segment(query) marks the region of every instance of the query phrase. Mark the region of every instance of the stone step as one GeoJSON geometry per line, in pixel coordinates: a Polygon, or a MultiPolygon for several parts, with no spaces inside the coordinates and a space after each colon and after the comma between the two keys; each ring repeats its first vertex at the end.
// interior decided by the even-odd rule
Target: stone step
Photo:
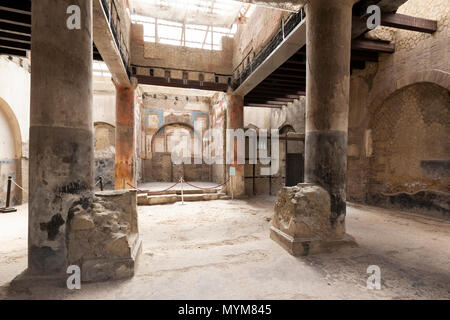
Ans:
{"type": "MultiPolygon", "coordinates": [[[[182,201],[182,196],[177,194],[158,195],[154,195],[148,196],[144,194],[140,194],[138,197],[138,205],[155,205],[168,204],[182,201]]],[[[227,200],[231,198],[223,193],[203,193],[201,194],[185,194],[183,197],[186,202],[202,201],[217,200],[227,200]]]]}

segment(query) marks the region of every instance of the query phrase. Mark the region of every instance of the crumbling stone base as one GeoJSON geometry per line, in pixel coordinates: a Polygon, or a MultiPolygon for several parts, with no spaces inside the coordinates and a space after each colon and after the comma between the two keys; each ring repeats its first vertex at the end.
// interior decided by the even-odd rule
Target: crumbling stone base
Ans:
{"type": "MultiPolygon", "coordinates": [[[[72,206],[69,211],[68,219],[66,223],[67,259],[67,266],[75,265],[81,268],[81,282],[91,282],[122,279],[132,277],[135,271],[137,259],[142,250],[142,246],[138,231],[136,191],[127,190],[97,192],[93,198],[83,198],[72,206]]],[[[17,291],[23,291],[30,287],[47,285],[61,287],[66,285],[67,279],[70,275],[63,272],[56,274],[32,274],[27,269],[10,283],[10,290],[17,291]]]]}
{"type": "Polygon", "coordinates": [[[331,210],[330,197],[327,191],[318,185],[303,183],[293,187],[285,187],[280,190],[276,201],[270,234],[271,239],[275,241],[291,254],[295,256],[303,256],[323,252],[329,252],[344,246],[355,246],[356,242],[353,238],[345,233],[345,225],[344,216],[334,220],[331,215],[331,210]]]}
{"type": "Polygon", "coordinates": [[[136,191],[126,190],[117,190],[113,191],[105,191],[96,193],[93,205],[89,210],[84,210],[80,207],[73,208],[73,217],[70,224],[69,241],[69,264],[81,266],[81,278],[83,282],[91,282],[122,279],[132,277],[134,273],[136,261],[142,247],[138,232],[137,214],[136,191]]]}

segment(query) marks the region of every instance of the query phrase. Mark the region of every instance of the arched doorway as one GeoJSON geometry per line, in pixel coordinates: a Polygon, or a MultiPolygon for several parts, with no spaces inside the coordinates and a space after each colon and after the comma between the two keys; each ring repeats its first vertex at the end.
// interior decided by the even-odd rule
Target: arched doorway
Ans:
{"type": "Polygon", "coordinates": [[[298,141],[289,141],[289,135],[296,133],[292,125],[286,124],[279,128],[280,138],[285,140],[282,148],[284,148],[285,164],[285,186],[294,186],[304,181],[304,166],[303,143],[300,144],[298,141]]]}
{"type": "Polygon", "coordinates": [[[439,209],[439,194],[448,192],[448,186],[450,182],[450,144],[448,139],[450,130],[450,99],[449,90],[436,84],[425,82],[420,82],[397,90],[385,99],[373,115],[370,125],[373,151],[369,163],[368,187],[369,201],[376,204],[398,205],[404,208],[413,208],[418,207],[439,209]]]}
{"type": "MultiPolygon", "coordinates": [[[[0,207],[5,205],[8,176],[11,176],[19,185],[23,185],[22,172],[22,142],[19,124],[12,109],[4,100],[0,98],[0,207]]],[[[11,201],[10,205],[17,205],[22,203],[23,197],[22,191],[13,185],[11,193],[11,201]]]]}
{"type": "Polygon", "coordinates": [[[169,123],[159,128],[151,138],[150,149],[145,152],[150,155],[150,159],[147,159],[144,168],[144,181],[149,182],[172,182],[177,181],[182,177],[189,181],[210,181],[210,166],[203,164],[195,164],[194,158],[195,154],[194,149],[195,145],[194,142],[197,138],[199,148],[198,153],[201,157],[203,150],[201,138],[190,124],[182,123],[169,123]],[[174,163],[172,156],[173,153],[179,159],[181,163],[174,163]]]}
{"type": "Polygon", "coordinates": [[[104,190],[114,190],[115,178],[115,127],[112,125],[105,122],[94,122],[94,163],[95,161],[94,174],[95,182],[98,182],[99,178],[102,177],[104,190]]]}

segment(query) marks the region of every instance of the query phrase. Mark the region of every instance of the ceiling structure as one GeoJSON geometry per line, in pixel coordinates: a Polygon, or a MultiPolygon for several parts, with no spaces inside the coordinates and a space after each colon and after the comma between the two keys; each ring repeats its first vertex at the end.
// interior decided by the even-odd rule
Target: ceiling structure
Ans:
{"type": "MultiPolygon", "coordinates": [[[[27,51],[31,51],[31,0],[2,0],[0,4],[0,54],[5,54],[23,57],[27,57],[27,51]]],[[[103,60],[94,43],[93,48],[93,56],[94,60],[103,60]]]]}
{"type": "Polygon", "coordinates": [[[132,14],[137,15],[156,18],[174,22],[190,24],[207,25],[217,27],[224,27],[228,28],[238,21],[239,17],[245,16],[251,6],[250,4],[232,0],[131,0],[130,5],[132,14]]]}
{"type": "Polygon", "coordinates": [[[202,90],[194,89],[176,88],[172,88],[165,86],[150,85],[140,84],[139,87],[140,87],[142,92],[150,92],[153,94],[175,94],[184,96],[203,97],[211,97],[218,93],[215,91],[202,90]]]}

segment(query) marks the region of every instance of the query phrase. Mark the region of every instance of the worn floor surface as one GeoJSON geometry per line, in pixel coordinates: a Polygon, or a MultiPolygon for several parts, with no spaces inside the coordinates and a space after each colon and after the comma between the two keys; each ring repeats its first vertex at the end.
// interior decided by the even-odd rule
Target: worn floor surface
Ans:
{"type": "Polygon", "coordinates": [[[275,197],[258,197],[252,199],[231,201],[223,200],[145,207],[139,207],[140,231],[144,246],[135,277],[130,280],[82,285],[81,290],[71,291],[64,288],[34,287],[27,292],[15,293],[8,290],[8,282],[26,268],[26,254],[27,206],[21,206],[18,213],[0,215],[0,299],[20,298],[25,299],[411,299],[450,299],[450,223],[407,213],[349,204],[347,219],[347,231],[356,238],[360,247],[343,249],[331,254],[324,254],[303,258],[292,257],[269,239],[269,229],[275,197]],[[382,290],[370,290],[366,288],[367,270],[368,265],[378,265],[381,270],[382,290]]]}

